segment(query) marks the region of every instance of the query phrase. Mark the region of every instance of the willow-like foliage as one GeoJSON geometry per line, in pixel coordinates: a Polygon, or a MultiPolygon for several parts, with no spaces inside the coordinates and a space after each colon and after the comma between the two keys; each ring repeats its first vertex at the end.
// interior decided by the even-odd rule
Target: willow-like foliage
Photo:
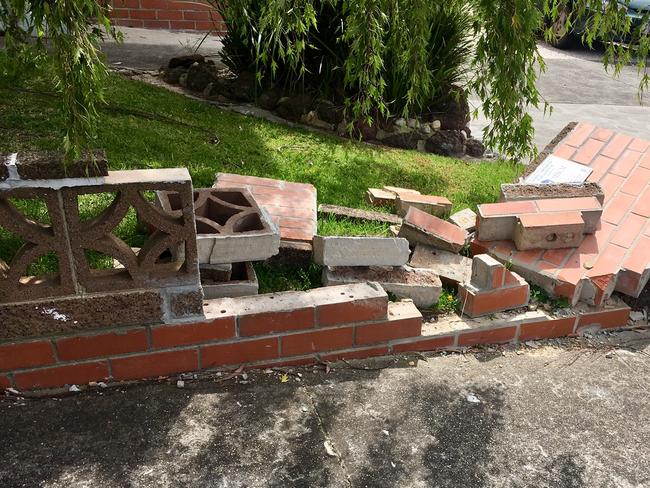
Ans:
{"type": "Polygon", "coordinates": [[[61,95],[61,106],[65,122],[65,135],[62,144],[68,161],[78,158],[81,150],[91,144],[96,135],[98,120],[97,106],[105,100],[103,89],[107,71],[100,52],[100,43],[105,34],[119,39],[108,18],[109,8],[107,3],[90,0],[0,0],[0,28],[5,31],[5,44],[6,56],[1,57],[0,74],[4,83],[13,83],[27,73],[35,73],[38,68],[45,69],[53,59],[52,85],[61,95]]]}
{"type": "MultiPolygon", "coordinates": [[[[318,13],[324,4],[342,13],[338,41],[346,46],[342,64],[348,113],[351,118],[372,120],[374,115],[408,115],[426,107],[440,90],[449,90],[449,86],[441,87],[437,67],[454,65],[430,53],[432,46],[461,46],[458,56],[465,55],[468,38],[443,31],[441,37],[432,43],[432,25],[446,25],[451,22],[435,22],[443,16],[459,15],[469,28],[472,42],[462,86],[465,96],[473,92],[480,98],[482,111],[491,122],[484,132],[485,144],[514,159],[524,159],[535,155],[534,130],[530,111],[533,107],[553,110],[542,99],[536,85],[539,73],[546,68],[536,43],[540,31],[551,41],[553,34],[545,20],[555,20],[569,0],[271,0],[263,2],[257,26],[250,26],[248,32],[251,44],[256,46],[258,74],[269,68],[273,76],[280,65],[288,67],[295,81],[309,75],[308,63],[305,59],[319,29],[318,13]]],[[[604,67],[617,75],[625,64],[635,63],[640,73],[639,95],[647,89],[650,81],[646,66],[650,45],[648,32],[632,25],[619,0],[572,0],[572,13],[565,22],[568,29],[580,19],[587,19],[582,41],[590,46],[599,41],[605,44],[604,67]]],[[[260,0],[214,0],[229,19],[233,8],[252,9],[260,0]]],[[[452,77],[458,81],[458,72],[452,77]]]]}

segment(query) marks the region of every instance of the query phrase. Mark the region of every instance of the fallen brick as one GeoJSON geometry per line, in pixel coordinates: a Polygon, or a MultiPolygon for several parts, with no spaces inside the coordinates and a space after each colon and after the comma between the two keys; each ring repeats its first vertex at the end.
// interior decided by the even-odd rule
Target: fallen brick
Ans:
{"type": "Polygon", "coordinates": [[[342,218],[366,221],[381,222],[392,224],[401,224],[402,219],[397,215],[381,212],[371,211],[345,207],[336,205],[331,205],[321,204],[318,208],[319,213],[332,216],[335,218],[342,218]]]}
{"type": "Polygon", "coordinates": [[[393,208],[397,195],[393,192],[381,189],[373,188],[369,188],[366,193],[366,199],[369,204],[374,206],[381,207],[388,206],[393,208]]]}
{"type": "Polygon", "coordinates": [[[323,282],[325,286],[332,286],[350,283],[377,282],[387,292],[391,293],[400,298],[412,299],[417,306],[427,308],[437,303],[442,290],[442,284],[437,274],[431,270],[413,268],[407,266],[390,269],[341,267],[335,268],[328,267],[323,270],[323,282]]]}
{"type": "Polygon", "coordinates": [[[399,232],[399,236],[408,239],[412,244],[419,243],[427,244],[437,248],[457,253],[463,248],[468,238],[468,233],[463,229],[411,206],[408,211],[399,232]]]}
{"type": "Polygon", "coordinates": [[[333,237],[315,236],[313,243],[313,258],[315,263],[326,266],[400,266],[406,264],[410,255],[409,243],[406,239],[398,238],[370,237],[333,237]]]}
{"type": "Polygon", "coordinates": [[[406,194],[417,195],[422,194],[418,191],[413,189],[408,188],[386,185],[382,188],[386,191],[393,192],[396,196],[402,194],[406,194]]]}
{"type": "Polygon", "coordinates": [[[440,276],[441,282],[455,287],[460,283],[469,282],[472,270],[472,259],[461,255],[422,244],[417,244],[410,260],[409,265],[415,268],[425,268],[430,269],[440,276]]]}
{"type": "Polygon", "coordinates": [[[476,230],[476,222],[477,216],[475,212],[468,208],[460,211],[453,214],[449,217],[449,221],[470,233],[476,230]]]}
{"type": "Polygon", "coordinates": [[[449,216],[452,208],[452,203],[445,197],[406,193],[398,194],[395,203],[395,209],[397,214],[403,217],[407,212],[410,207],[414,207],[432,215],[443,218],[449,216]]]}
{"type": "Polygon", "coordinates": [[[514,231],[513,240],[518,250],[548,249],[577,248],[581,244],[584,238],[585,224],[581,211],[571,212],[543,213],[520,215],[514,231]]]}
{"type": "Polygon", "coordinates": [[[546,184],[501,184],[501,201],[539,200],[544,199],[568,198],[583,197],[594,197],[603,205],[605,196],[603,191],[599,184],[595,182],[585,182],[583,183],[568,183],[546,184]]]}

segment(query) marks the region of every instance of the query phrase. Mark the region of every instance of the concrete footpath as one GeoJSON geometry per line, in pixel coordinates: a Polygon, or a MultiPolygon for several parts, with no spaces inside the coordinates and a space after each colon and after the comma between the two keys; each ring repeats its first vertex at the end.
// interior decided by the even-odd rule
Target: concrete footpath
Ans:
{"type": "Polygon", "coordinates": [[[256,372],[237,379],[214,378],[188,382],[178,389],[175,381],[85,392],[59,399],[18,400],[7,397],[0,401],[0,487],[27,487],[333,487],[388,487],[637,488],[650,486],[650,333],[627,332],[590,339],[554,341],[473,354],[439,355],[426,360],[416,357],[337,365],[331,372],[310,368],[293,370],[289,374],[256,372]]]}

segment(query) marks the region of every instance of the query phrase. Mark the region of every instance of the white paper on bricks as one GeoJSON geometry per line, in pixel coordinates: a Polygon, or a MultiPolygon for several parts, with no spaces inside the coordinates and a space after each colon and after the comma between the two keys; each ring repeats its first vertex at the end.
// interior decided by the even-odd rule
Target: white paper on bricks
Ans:
{"type": "Polygon", "coordinates": [[[552,155],[550,155],[536,168],[534,172],[525,179],[525,183],[530,184],[570,183],[581,183],[585,181],[593,171],[590,167],[583,165],[552,155]]]}

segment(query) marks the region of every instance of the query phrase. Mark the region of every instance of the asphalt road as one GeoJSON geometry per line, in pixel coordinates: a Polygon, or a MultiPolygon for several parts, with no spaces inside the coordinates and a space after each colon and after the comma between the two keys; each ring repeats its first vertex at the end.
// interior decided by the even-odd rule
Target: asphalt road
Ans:
{"type": "Polygon", "coordinates": [[[245,379],[188,381],[181,390],[172,382],[86,392],[65,398],[18,401],[11,399],[0,400],[0,487],[30,487],[68,488],[85,487],[229,487],[453,488],[648,488],[650,479],[650,333],[628,332],[586,344],[571,339],[549,346],[475,354],[436,356],[425,361],[415,358],[363,363],[372,370],[354,369],[343,363],[328,374],[321,369],[296,369],[283,380],[281,373],[252,373],[245,379]]]}

